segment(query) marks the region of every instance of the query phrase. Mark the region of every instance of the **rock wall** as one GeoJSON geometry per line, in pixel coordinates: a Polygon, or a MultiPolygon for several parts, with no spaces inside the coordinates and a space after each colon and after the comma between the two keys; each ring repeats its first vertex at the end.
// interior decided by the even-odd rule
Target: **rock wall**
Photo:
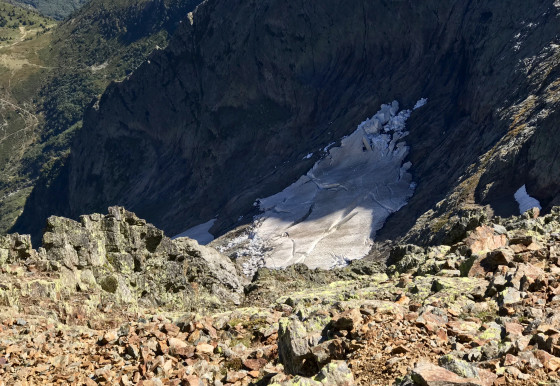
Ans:
{"type": "MultiPolygon", "coordinates": [[[[418,188],[409,205],[387,225],[384,238],[405,234],[419,216],[445,197],[472,166],[508,132],[518,110],[512,108],[531,95],[542,95],[542,90],[555,76],[553,59],[538,67],[537,63],[558,32],[557,9],[551,2],[539,1],[529,8],[519,0],[509,4],[506,12],[501,4],[490,1],[363,2],[356,0],[343,4],[333,1],[301,7],[284,1],[251,2],[216,0],[205,2],[181,24],[167,50],[157,52],[126,81],[112,85],[86,115],[83,128],[72,147],[72,159],[53,186],[37,188],[14,230],[38,232],[43,219],[53,213],[74,217],[119,203],[131,209],[172,235],[220,215],[211,232],[218,234],[230,229],[242,215],[250,213],[255,199],[277,193],[304,174],[316,160],[302,157],[348,134],[386,100],[398,99],[403,106],[411,106],[420,97],[429,97],[430,103],[409,123],[412,169],[418,188]]],[[[528,192],[548,202],[556,196],[555,185],[543,183],[542,190],[528,192]]],[[[508,183],[501,166],[491,175],[497,186],[508,183]]],[[[516,120],[520,124],[539,115],[538,108],[516,120]]],[[[530,163],[525,163],[521,174],[531,174],[530,163]]]]}

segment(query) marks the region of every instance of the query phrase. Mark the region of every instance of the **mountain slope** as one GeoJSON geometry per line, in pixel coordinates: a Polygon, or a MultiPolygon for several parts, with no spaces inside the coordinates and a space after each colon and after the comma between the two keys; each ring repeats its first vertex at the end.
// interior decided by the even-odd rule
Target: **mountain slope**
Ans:
{"type": "Polygon", "coordinates": [[[363,386],[381,385],[408,386],[433,385],[519,386],[556,384],[560,362],[558,346],[560,287],[560,207],[555,207],[550,215],[540,216],[532,210],[519,217],[491,219],[453,246],[397,245],[380,260],[365,259],[328,272],[296,264],[283,270],[260,269],[253,278],[241,277],[229,258],[188,238],[171,240],[152,225],[122,208],[109,208],[109,213],[84,215],[78,221],[51,216],[43,238],[43,248],[33,250],[29,236],[16,235],[0,236],[0,376],[0,384],[60,382],[85,385],[180,384],[363,386]]]}
{"type": "MultiPolygon", "coordinates": [[[[27,130],[25,140],[19,147],[5,153],[6,159],[0,159],[0,232],[4,232],[12,226],[19,215],[32,188],[38,179],[48,184],[55,178],[60,168],[66,161],[74,132],[80,127],[84,110],[94,98],[101,94],[111,81],[123,79],[145,60],[148,54],[158,47],[165,47],[169,38],[181,20],[197,5],[199,1],[120,1],[94,0],[83,7],[70,19],[51,30],[53,21],[26,25],[25,30],[33,31],[15,45],[2,49],[8,55],[30,61],[19,66],[17,72],[8,66],[10,61],[0,63],[1,69],[12,73],[12,77],[4,80],[10,83],[10,89],[5,92],[14,96],[22,96],[20,102],[10,99],[11,103],[24,107],[33,123],[33,130],[27,130]],[[35,38],[37,30],[41,34],[35,38]]],[[[8,134],[20,130],[23,123],[14,119],[6,123],[8,134]]],[[[36,13],[6,4],[25,15],[36,13]]],[[[18,29],[11,28],[11,24],[5,28],[19,39],[18,29]]]]}
{"type": "Polygon", "coordinates": [[[36,12],[0,1],[0,232],[3,232],[13,224],[23,208],[24,203],[32,188],[30,181],[20,173],[22,155],[36,140],[38,131],[41,125],[41,118],[37,112],[35,106],[42,81],[51,69],[40,54],[41,50],[50,43],[53,29],[56,24],[54,20],[43,17],[36,12]]]}
{"type": "MultiPolygon", "coordinates": [[[[72,148],[71,161],[51,195],[46,187],[38,188],[15,229],[36,232],[42,226],[38,220],[54,212],[73,216],[114,204],[123,204],[172,234],[219,216],[211,232],[217,235],[233,227],[239,216],[249,214],[255,199],[276,193],[307,172],[315,160],[302,157],[350,133],[359,122],[376,111],[381,103],[395,98],[408,107],[421,97],[428,97],[431,103],[409,122],[412,170],[418,189],[408,205],[391,220],[385,230],[385,238],[405,234],[417,218],[450,193],[450,200],[431,220],[440,222],[465,203],[474,203],[475,180],[470,179],[482,156],[506,136],[523,141],[510,126],[516,115],[514,106],[533,94],[541,97],[541,88],[555,77],[554,60],[545,61],[531,81],[522,64],[535,58],[554,42],[558,30],[556,7],[541,1],[529,9],[516,0],[505,13],[502,5],[488,1],[448,2],[352,2],[344,5],[331,1],[301,8],[276,0],[254,3],[213,1],[200,5],[191,23],[183,23],[167,49],[156,53],[124,82],[110,86],[98,104],[89,110],[72,148]]],[[[539,114],[538,108],[515,120],[520,125],[539,114]]],[[[529,192],[542,200],[545,196],[529,186],[529,192]]],[[[489,166],[487,162],[476,175],[480,176],[489,166]]]]}
{"type": "Polygon", "coordinates": [[[43,15],[59,20],[63,19],[79,8],[89,0],[10,0],[9,2],[23,6],[33,8],[43,15]]]}
{"type": "Polygon", "coordinates": [[[52,78],[49,85],[42,93],[45,98],[43,105],[47,123],[47,134],[59,133],[81,120],[85,106],[95,97],[102,93],[111,81],[123,79],[144,61],[151,51],[160,47],[165,47],[170,36],[183,18],[199,4],[200,0],[160,0],[156,1],[138,0],[110,1],[106,0],[96,0],[87,4],[69,20],[59,26],[54,33],[52,44],[45,53],[60,69],[52,78]],[[68,105],[76,107],[68,109],[68,105]]]}

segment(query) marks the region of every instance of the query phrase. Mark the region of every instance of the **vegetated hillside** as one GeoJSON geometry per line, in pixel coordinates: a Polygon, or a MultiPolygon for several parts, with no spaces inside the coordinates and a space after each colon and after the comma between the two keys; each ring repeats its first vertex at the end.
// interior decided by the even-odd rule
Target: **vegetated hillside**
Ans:
{"type": "Polygon", "coordinates": [[[41,119],[36,110],[38,95],[43,80],[51,69],[47,65],[39,53],[46,46],[50,43],[51,31],[57,24],[51,19],[44,18],[36,12],[0,1],[0,146],[0,223],[6,224],[3,229],[14,222],[23,207],[25,199],[32,189],[29,180],[19,172],[21,158],[25,151],[35,143],[41,124],[41,119]]]}
{"type": "Polygon", "coordinates": [[[239,217],[251,212],[255,199],[277,193],[306,172],[316,159],[304,157],[352,132],[360,122],[374,113],[382,103],[396,99],[405,107],[412,107],[419,98],[428,97],[429,103],[408,122],[413,177],[418,185],[410,204],[390,220],[385,230],[387,239],[405,234],[423,214],[416,237],[422,237],[421,229],[441,230],[453,222],[452,214],[463,208],[490,202],[498,191],[509,212],[516,210],[512,194],[526,181],[529,192],[549,208],[558,193],[558,180],[543,179],[543,171],[534,168],[535,153],[555,167],[554,141],[538,141],[541,150],[524,150],[554,127],[556,104],[558,9],[551,2],[538,2],[528,9],[523,1],[510,2],[506,13],[502,4],[490,1],[452,2],[343,2],[329,1],[301,6],[278,0],[251,2],[212,0],[200,5],[190,23],[183,23],[167,49],[153,54],[128,80],[109,87],[98,104],[90,108],[72,149],[71,160],[54,182],[37,187],[14,230],[38,232],[47,216],[54,213],[76,216],[114,204],[123,205],[173,234],[219,215],[212,231],[219,234],[236,225],[239,217]]]}
{"type": "Polygon", "coordinates": [[[190,0],[186,1],[172,0],[149,1],[145,0],[125,0],[119,1],[99,0],[88,3],[71,19],[62,24],[54,33],[52,45],[43,53],[57,63],[60,70],[53,74],[47,87],[43,90],[45,118],[48,126],[47,135],[54,134],[63,131],[81,119],[84,107],[112,81],[124,78],[143,62],[149,53],[156,48],[166,46],[170,35],[191,10],[198,4],[199,0],[190,0]]]}
{"type": "Polygon", "coordinates": [[[26,30],[28,34],[32,28],[34,32],[45,32],[49,25],[53,25],[52,20],[41,15],[35,11],[27,9],[4,2],[0,2],[0,45],[5,46],[8,44],[23,40],[26,38],[31,38],[31,36],[21,36],[26,30]],[[21,32],[20,26],[23,30],[21,32]]]}
{"type": "Polygon", "coordinates": [[[59,20],[63,19],[79,8],[89,0],[9,0],[9,2],[23,6],[36,9],[40,14],[59,20]]]}
{"type": "MultiPolygon", "coordinates": [[[[4,232],[12,226],[23,207],[32,187],[40,176],[48,184],[66,159],[74,131],[81,126],[81,120],[85,107],[102,92],[111,81],[123,79],[142,63],[149,53],[158,47],[165,47],[170,36],[179,23],[196,5],[197,1],[119,1],[96,0],[88,4],[75,14],[73,18],[61,24],[49,35],[32,46],[30,42],[10,48],[17,48],[24,55],[35,55],[42,68],[32,77],[33,88],[28,90],[27,111],[33,117],[35,130],[30,140],[17,152],[9,152],[9,167],[0,161],[1,178],[0,188],[0,232],[4,232]]],[[[20,125],[6,123],[10,131],[17,131],[20,125]]],[[[15,82],[11,79],[12,89],[15,82]]]]}

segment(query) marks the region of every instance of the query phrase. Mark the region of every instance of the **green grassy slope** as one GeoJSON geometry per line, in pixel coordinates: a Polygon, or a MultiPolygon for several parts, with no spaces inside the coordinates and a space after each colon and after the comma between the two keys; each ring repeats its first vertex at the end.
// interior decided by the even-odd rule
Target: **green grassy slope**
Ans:
{"type": "Polygon", "coordinates": [[[36,140],[41,123],[41,119],[36,110],[37,95],[42,86],[42,80],[50,70],[41,58],[39,52],[50,43],[51,30],[56,24],[53,20],[44,17],[33,11],[2,2],[0,2],[0,222],[9,224],[15,220],[31,189],[30,181],[18,172],[21,166],[20,159],[36,140]]]}
{"type": "Polygon", "coordinates": [[[9,45],[20,42],[26,39],[31,39],[33,34],[44,33],[50,27],[54,25],[52,20],[41,15],[35,11],[17,6],[1,1],[0,2],[0,47],[4,48],[9,45]]]}
{"type": "Polygon", "coordinates": [[[155,47],[166,47],[170,34],[178,24],[199,1],[163,0],[159,1],[139,0],[95,0],[85,5],[72,19],[62,24],[54,31],[52,45],[42,53],[58,70],[51,78],[49,84],[42,90],[43,106],[47,123],[47,135],[58,134],[79,121],[85,105],[89,103],[93,97],[101,93],[112,80],[122,79],[140,65],[155,47]]]}

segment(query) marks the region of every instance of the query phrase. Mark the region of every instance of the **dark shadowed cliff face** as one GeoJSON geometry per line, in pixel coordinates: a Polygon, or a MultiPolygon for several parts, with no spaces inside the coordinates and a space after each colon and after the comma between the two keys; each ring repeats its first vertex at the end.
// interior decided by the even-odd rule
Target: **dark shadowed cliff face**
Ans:
{"type": "Polygon", "coordinates": [[[503,169],[526,176],[523,183],[533,183],[530,193],[550,203],[559,193],[554,179],[542,180],[542,163],[556,162],[548,136],[554,136],[554,114],[550,113],[530,132],[515,128],[539,117],[538,103],[519,114],[519,104],[532,95],[550,110],[557,106],[552,90],[547,100],[544,91],[556,78],[556,63],[552,54],[542,67],[526,61],[540,62],[539,55],[551,45],[560,29],[554,1],[511,1],[506,4],[494,1],[326,1],[317,2],[208,0],[180,26],[168,48],[155,53],[126,81],[110,86],[97,105],[87,111],[83,128],[73,144],[71,160],[55,184],[37,187],[15,229],[37,232],[47,214],[75,216],[117,204],[127,207],[172,234],[220,215],[213,232],[227,231],[240,216],[249,212],[255,199],[278,192],[308,170],[317,158],[301,161],[304,156],[352,132],[360,122],[377,111],[380,104],[396,99],[408,109],[421,97],[429,97],[429,103],[409,120],[412,169],[418,188],[409,205],[390,219],[381,237],[390,238],[406,232],[420,216],[453,190],[457,194],[446,207],[477,198],[479,202],[490,203],[493,189],[506,195],[518,188],[503,169]],[[457,185],[476,172],[478,178],[472,188],[457,185]],[[508,145],[512,140],[525,150],[510,154],[508,145]],[[487,154],[499,143],[504,153],[500,164],[498,153],[487,154]]]}

